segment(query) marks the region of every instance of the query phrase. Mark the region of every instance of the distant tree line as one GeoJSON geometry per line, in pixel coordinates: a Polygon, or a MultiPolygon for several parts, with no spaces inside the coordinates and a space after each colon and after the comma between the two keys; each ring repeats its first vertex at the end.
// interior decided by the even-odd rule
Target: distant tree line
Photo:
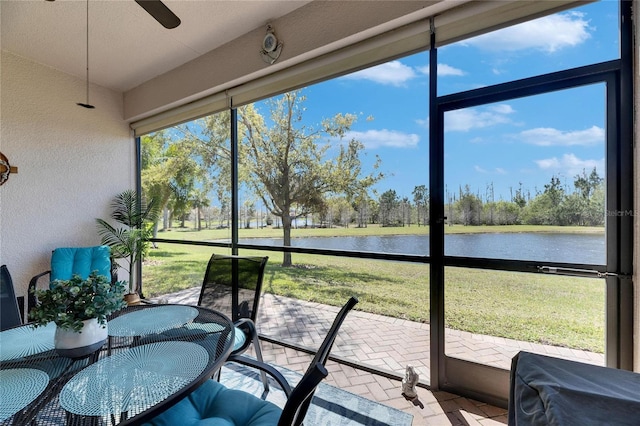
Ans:
{"type": "MultiPolygon", "coordinates": [[[[467,226],[480,225],[516,225],[603,226],[605,217],[605,200],[604,181],[594,168],[588,175],[584,169],[581,174],[574,177],[573,187],[563,186],[558,176],[553,176],[548,184],[544,185],[544,189],[532,195],[524,190],[521,184],[509,200],[493,201],[493,185],[489,186],[488,190],[485,194],[473,193],[469,184],[460,187],[457,192],[446,192],[445,213],[448,224],[459,224],[467,226]]],[[[379,224],[383,226],[426,226],[430,224],[429,207],[429,193],[425,184],[414,187],[411,198],[399,196],[396,191],[391,189],[384,192],[376,199],[372,198],[351,206],[342,199],[331,199],[326,201],[326,209],[322,212],[314,215],[313,223],[320,223],[324,226],[352,226],[364,227],[368,224],[379,224]]]]}
{"type": "MultiPolygon", "coordinates": [[[[458,224],[467,226],[482,225],[543,225],[604,226],[604,185],[603,180],[594,168],[588,176],[585,171],[580,175],[575,176],[573,188],[562,186],[558,177],[553,176],[543,190],[532,196],[519,187],[509,200],[491,201],[492,191],[483,196],[478,193],[472,193],[469,184],[462,187],[455,193],[447,193],[445,209],[448,225],[458,224]]],[[[332,197],[327,199],[319,211],[299,216],[291,212],[298,219],[294,227],[351,227],[366,227],[370,224],[378,224],[385,227],[428,226],[430,222],[429,209],[429,193],[425,184],[414,187],[411,198],[398,196],[396,190],[386,190],[377,199],[366,198],[350,203],[345,197],[332,197]]],[[[195,205],[180,219],[191,218],[195,229],[208,229],[228,227],[230,219],[228,206],[224,203],[215,207],[207,205],[197,209],[195,205]]],[[[256,205],[255,199],[246,199],[240,209],[240,226],[246,228],[272,226],[280,228],[282,223],[265,209],[256,205]]]]}
{"type": "Polygon", "coordinates": [[[471,193],[468,185],[459,189],[458,194],[448,194],[448,201],[445,207],[449,223],[467,225],[508,225],[525,224],[529,225],[592,226],[603,226],[605,217],[605,193],[603,180],[594,168],[588,176],[584,169],[582,174],[574,176],[573,189],[562,185],[559,177],[553,176],[548,184],[544,185],[544,190],[536,192],[534,196],[524,193],[521,184],[510,201],[495,201],[486,198],[482,199],[480,195],[471,193]]]}

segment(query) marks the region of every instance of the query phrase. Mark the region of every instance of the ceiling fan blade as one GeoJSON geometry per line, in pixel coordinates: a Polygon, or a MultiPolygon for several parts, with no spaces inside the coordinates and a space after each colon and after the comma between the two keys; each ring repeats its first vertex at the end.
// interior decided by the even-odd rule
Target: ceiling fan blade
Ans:
{"type": "Polygon", "coordinates": [[[168,29],[176,28],[181,22],[179,18],[165,5],[159,0],[135,0],[138,4],[162,25],[168,29]]]}

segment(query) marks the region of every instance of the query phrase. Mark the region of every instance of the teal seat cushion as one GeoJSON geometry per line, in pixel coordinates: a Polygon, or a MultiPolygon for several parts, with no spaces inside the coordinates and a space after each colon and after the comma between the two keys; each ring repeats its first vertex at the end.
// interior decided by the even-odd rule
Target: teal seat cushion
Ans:
{"type": "Polygon", "coordinates": [[[213,380],[208,380],[191,394],[163,413],[143,425],[148,426],[273,426],[277,425],[282,410],[274,404],[239,390],[230,389],[213,380]]]}
{"type": "Polygon", "coordinates": [[[244,344],[246,340],[246,336],[244,332],[238,327],[235,327],[234,337],[235,337],[234,341],[233,350],[231,351],[235,351],[241,348],[244,344]]]}
{"type": "Polygon", "coordinates": [[[110,249],[108,246],[94,246],[92,247],[84,247],[58,248],[53,251],[51,262],[51,281],[58,280],[67,280],[76,274],[80,275],[85,280],[93,270],[97,270],[99,275],[105,275],[111,282],[111,272],[110,249]]]}

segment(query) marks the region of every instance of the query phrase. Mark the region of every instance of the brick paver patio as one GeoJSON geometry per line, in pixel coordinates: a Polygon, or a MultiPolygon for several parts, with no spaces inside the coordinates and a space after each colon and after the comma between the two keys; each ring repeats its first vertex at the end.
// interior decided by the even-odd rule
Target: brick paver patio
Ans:
{"type": "MultiPolygon", "coordinates": [[[[420,383],[428,385],[430,356],[429,347],[429,325],[354,310],[347,317],[335,342],[332,354],[346,363],[328,362],[327,367],[330,373],[327,382],[346,390],[413,414],[413,425],[487,425],[507,423],[506,410],[445,392],[432,392],[422,386],[418,388],[418,399],[410,402],[401,395],[401,381],[407,364],[413,365],[420,375],[420,383]],[[371,367],[386,374],[371,374],[371,367]]],[[[323,339],[339,308],[265,293],[262,297],[257,327],[261,335],[283,341],[292,348],[264,341],[262,347],[266,361],[301,372],[305,370],[312,356],[295,348],[316,349],[323,339]]],[[[445,335],[447,355],[478,362],[509,370],[512,356],[522,350],[577,360],[604,366],[604,355],[593,353],[450,330],[446,330],[445,335]]],[[[169,303],[197,304],[199,286],[160,298],[169,303]]]]}

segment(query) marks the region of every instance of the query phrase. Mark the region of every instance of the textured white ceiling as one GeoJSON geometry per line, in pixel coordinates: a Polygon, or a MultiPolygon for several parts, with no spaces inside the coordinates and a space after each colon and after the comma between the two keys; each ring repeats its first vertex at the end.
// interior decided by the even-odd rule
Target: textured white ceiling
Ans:
{"type": "MultiPolygon", "coordinates": [[[[165,29],[133,0],[89,0],[89,78],[91,82],[121,92],[129,90],[154,77],[179,66],[252,30],[264,26],[269,22],[307,4],[309,0],[241,0],[229,1],[207,0],[166,0],[162,1],[183,21],[176,29],[165,29]]],[[[2,49],[73,75],[84,78],[86,74],[86,0],[0,0],[1,44],[2,49]]]]}

